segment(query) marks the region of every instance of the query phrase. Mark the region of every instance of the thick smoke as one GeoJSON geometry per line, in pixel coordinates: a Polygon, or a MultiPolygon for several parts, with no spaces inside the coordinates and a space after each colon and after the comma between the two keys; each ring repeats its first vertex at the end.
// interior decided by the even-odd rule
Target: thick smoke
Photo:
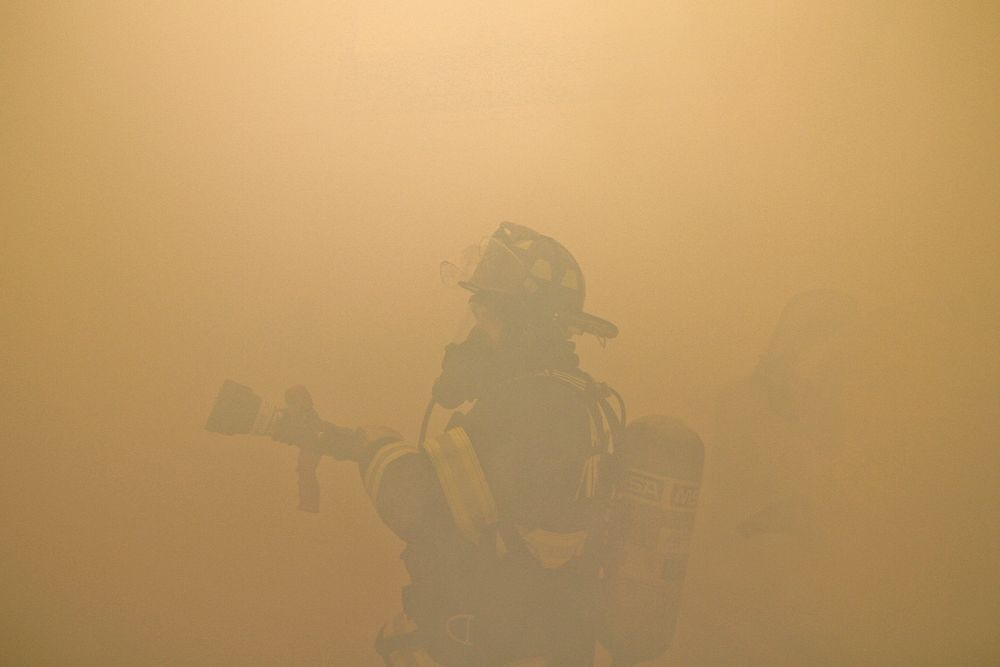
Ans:
{"type": "Polygon", "coordinates": [[[602,7],[569,3],[237,3],[7,3],[0,10],[0,180],[0,363],[5,459],[0,478],[1,579],[0,662],[7,664],[374,664],[373,634],[398,607],[401,544],[377,521],[353,468],[326,461],[319,468],[324,503],[318,516],[296,511],[295,451],[267,440],[216,436],[201,429],[219,383],[229,376],[276,400],[289,385],[306,384],[325,418],[346,425],[386,423],[414,438],[443,352],[462,316],[464,298],[440,285],[437,265],[508,218],[557,237],[577,256],[588,280],[588,310],[615,321],[623,333],[605,348],[588,338],[577,345],[586,369],[622,391],[633,415],[669,414],[690,424],[706,440],[706,475],[680,625],[663,665],[994,664],[1000,657],[994,624],[1000,610],[996,428],[1000,425],[998,254],[997,13],[991,3],[643,3],[602,7]]]}

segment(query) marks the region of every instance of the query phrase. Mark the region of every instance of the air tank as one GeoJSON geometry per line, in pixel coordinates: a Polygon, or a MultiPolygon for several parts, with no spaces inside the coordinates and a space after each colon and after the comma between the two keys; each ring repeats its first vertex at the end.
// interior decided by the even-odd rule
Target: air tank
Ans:
{"type": "Polygon", "coordinates": [[[601,642],[613,657],[615,667],[624,667],[656,658],[670,646],[681,607],[681,594],[691,543],[704,460],[704,448],[700,437],[679,420],[651,414],[630,422],[615,455],[617,471],[614,493],[609,511],[602,587],[603,607],[599,634],[601,642]]]}

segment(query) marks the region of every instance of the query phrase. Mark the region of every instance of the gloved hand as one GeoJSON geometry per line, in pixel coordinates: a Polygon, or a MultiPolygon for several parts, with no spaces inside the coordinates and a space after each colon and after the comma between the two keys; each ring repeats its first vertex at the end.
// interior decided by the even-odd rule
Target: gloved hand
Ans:
{"type": "Polygon", "coordinates": [[[273,439],[301,447],[318,450],[322,454],[328,454],[339,460],[361,461],[372,446],[403,439],[398,432],[386,426],[366,426],[355,429],[339,427],[320,418],[314,407],[311,395],[304,386],[299,385],[288,389],[285,393],[286,406],[284,413],[275,426],[272,435],[273,439]]]}
{"type": "Polygon", "coordinates": [[[433,385],[432,393],[437,403],[448,409],[455,409],[464,402],[478,398],[481,394],[483,388],[498,381],[505,371],[504,360],[491,345],[489,337],[481,330],[477,328],[472,330],[467,338],[460,343],[447,345],[442,363],[442,372],[433,385]]]}
{"type": "Polygon", "coordinates": [[[319,437],[324,425],[313,405],[311,394],[304,386],[299,385],[288,389],[285,393],[285,399],[286,405],[272,432],[271,437],[275,440],[302,447],[317,445],[319,437]]]}

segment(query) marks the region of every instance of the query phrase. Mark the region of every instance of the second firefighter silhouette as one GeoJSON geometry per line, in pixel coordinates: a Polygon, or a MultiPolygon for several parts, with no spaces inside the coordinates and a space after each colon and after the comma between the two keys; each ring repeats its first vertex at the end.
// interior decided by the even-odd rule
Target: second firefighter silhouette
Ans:
{"type": "Polygon", "coordinates": [[[571,338],[586,332],[606,339],[618,334],[614,324],[583,312],[585,282],[577,262],[560,243],[523,226],[504,222],[486,243],[470,277],[458,284],[472,292],[469,302],[477,323],[464,341],[447,347],[440,376],[432,388],[435,402],[450,409],[474,401],[468,413],[455,412],[445,432],[419,445],[407,443],[389,429],[368,429],[358,442],[332,444],[336,457],[358,460],[365,488],[384,522],[408,544],[402,558],[413,582],[403,590],[403,612],[382,629],[376,647],[388,665],[538,665],[574,667],[591,663],[597,617],[601,510],[610,492],[610,476],[603,468],[623,415],[612,410],[608,398],[613,392],[581,371],[571,338]]]}

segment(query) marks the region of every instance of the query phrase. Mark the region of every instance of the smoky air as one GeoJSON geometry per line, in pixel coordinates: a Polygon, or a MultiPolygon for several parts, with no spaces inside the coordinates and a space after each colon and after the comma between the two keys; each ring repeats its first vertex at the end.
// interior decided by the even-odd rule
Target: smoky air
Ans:
{"type": "Polygon", "coordinates": [[[406,5],[357,1],[295,4],[6,3],[0,11],[0,411],[4,448],[0,488],[0,663],[8,665],[121,664],[382,665],[375,639],[418,618],[439,664],[534,664],[657,665],[988,665],[1000,662],[999,530],[1000,308],[998,297],[998,15],[988,3],[804,3],[475,4],[436,1],[406,5]]]}

